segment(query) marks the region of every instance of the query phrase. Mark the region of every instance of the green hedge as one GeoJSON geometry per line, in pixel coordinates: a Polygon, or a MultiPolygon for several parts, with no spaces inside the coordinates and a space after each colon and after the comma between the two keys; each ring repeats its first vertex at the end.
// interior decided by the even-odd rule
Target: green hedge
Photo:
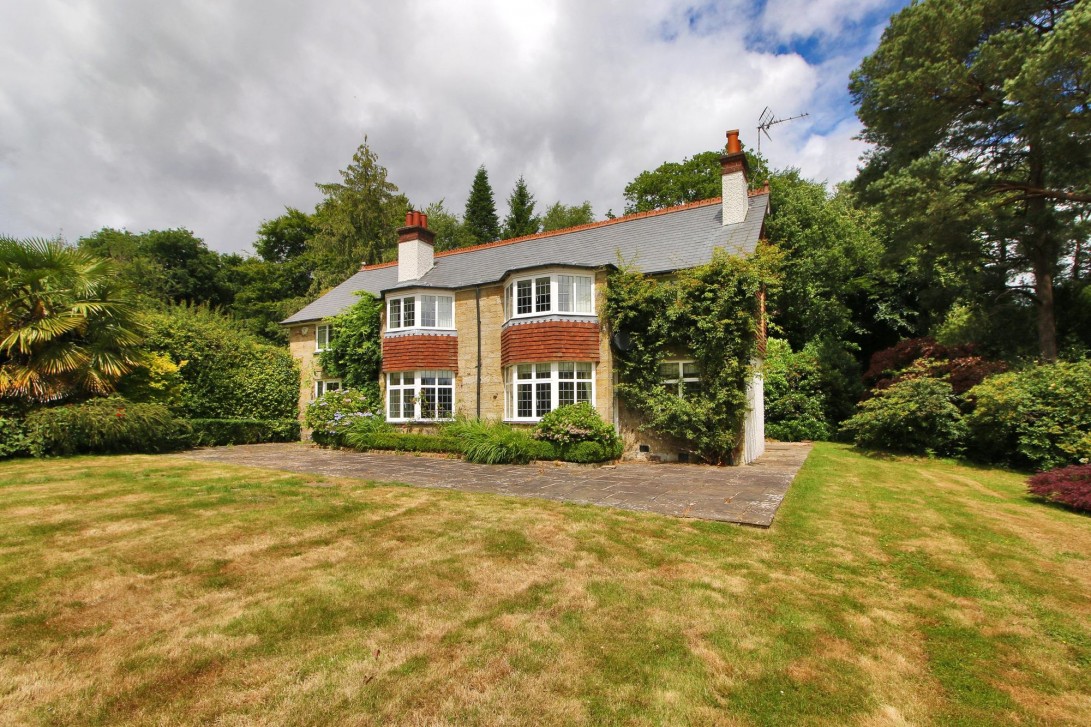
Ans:
{"type": "MultiPolygon", "coordinates": [[[[586,441],[565,445],[559,445],[553,442],[530,439],[528,435],[525,442],[519,439],[520,446],[514,458],[507,458],[509,447],[497,447],[489,458],[494,461],[479,460],[485,463],[525,462],[531,460],[559,460],[577,463],[595,463],[617,459],[621,454],[622,446],[620,442],[614,445],[586,441]]],[[[475,443],[464,438],[443,435],[399,432],[350,432],[346,438],[349,444],[359,450],[383,450],[405,452],[429,452],[455,454],[466,456],[468,441],[471,446],[475,443]]]]}
{"type": "Polygon", "coordinates": [[[166,407],[158,404],[133,403],[119,397],[109,397],[82,403],[38,410],[27,417],[25,421],[31,452],[34,456],[58,456],[78,454],[145,453],[165,452],[188,448],[192,442],[192,428],[183,420],[174,418],[166,407]]]}
{"type": "Polygon", "coordinates": [[[357,450],[384,450],[404,452],[428,452],[458,454],[463,454],[463,446],[461,440],[456,438],[437,435],[402,432],[373,432],[348,434],[348,441],[357,450]]]}
{"type": "Polygon", "coordinates": [[[18,419],[0,417],[0,460],[30,455],[30,442],[24,422],[18,419]]]}
{"type": "Polygon", "coordinates": [[[216,446],[299,441],[301,425],[298,420],[292,419],[265,420],[259,419],[192,419],[188,421],[193,429],[193,442],[195,446],[216,446]]]}

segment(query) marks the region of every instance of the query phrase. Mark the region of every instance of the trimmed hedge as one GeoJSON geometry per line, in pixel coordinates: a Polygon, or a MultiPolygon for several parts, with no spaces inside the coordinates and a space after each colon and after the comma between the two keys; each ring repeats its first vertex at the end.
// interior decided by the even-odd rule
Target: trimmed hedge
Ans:
{"type": "Polygon", "coordinates": [[[192,446],[192,429],[186,421],[174,418],[165,406],[157,404],[133,403],[119,397],[108,397],[82,403],[38,410],[28,416],[25,423],[30,443],[30,452],[35,456],[58,456],[78,454],[155,453],[175,451],[192,446]]]}
{"type": "Polygon", "coordinates": [[[346,435],[346,440],[349,445],[358,450],[384,450],[405,452],[462,454],[464,448],[460,439],[438,435],[403,432],[359,432],[353,431],[346,435]]]}
{"type": "Polygon", "coordinates": [[[351,430],[345,437],[346,443],[358,450],[379,450],[426,453],[443,453],[461,455],[469,461],[484,463],[525,463],[531,460],[559,460],[576,463],[596,463],[613,460],[620,457],[623,446],[620,441],[613,445],[587,441],[561,445],[548,441],[531,439],[524,432],[508,428],[517,434],[508,435],[506,430],[498,446],[495,436],[487,440],[440,434],[430,434],[388,431],[367,431],[351,430]],[[473,452],[475,445],[482,456],[476,460],[467,457],[467,450],[473,452]],[[518,442],[514,448],[508,440],[510,436],[518,442]]]}
{"type": "Polygon", "coordinates": [[[299,441],[301,426],[298,420],[290,419],[264,420],[260,419],[189,419],[193,431],[193,446],[216,446],[299,441]]]}

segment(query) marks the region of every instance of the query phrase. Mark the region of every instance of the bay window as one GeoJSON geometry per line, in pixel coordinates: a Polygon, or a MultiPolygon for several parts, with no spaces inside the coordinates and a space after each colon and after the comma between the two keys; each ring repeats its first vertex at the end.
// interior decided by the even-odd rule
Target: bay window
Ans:
{"type": "Polygon", "coordinates": [[[504,299],[505,319],[518,317],[553,313],[594,315],[594,294],[593,276],[587,275],[553,273],[514,279],[505,288],[504,299]]]}
{"type": "Polygon", "coordinates": [[[454,415],[454,375],[452,371],[423,370],[425,371],[391,372],[387,374],[387,420],[392,421],[430,421],[451,419],[454,415]]]}
{"type": "Polygon", "coordinates": [[[594,404],[594,364],[587,362],[551,362],[549,363],[518,364],[505,368],[505,419],[520,421],[535,421],[559,406],[584,402],[594,404]]]}
{"type": "Polygon", "coordinates": [[[400,330],[416,328],[454,329],[453,310],[453,296],[436,294],[414,294],[388,298],[387,303],[387,330],[400,330]]]}

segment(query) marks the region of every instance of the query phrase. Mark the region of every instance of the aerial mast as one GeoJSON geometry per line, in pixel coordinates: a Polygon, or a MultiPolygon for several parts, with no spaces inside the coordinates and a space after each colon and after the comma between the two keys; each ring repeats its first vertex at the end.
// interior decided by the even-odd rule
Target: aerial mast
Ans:
{"type": "Polygon", "coordinates": [[[767,105],[759,118],[757,129],[758,135],[757,150],[760,155],[761,135],[764,133],[767,139],[772,139],[768,132],[772,126],[808,116],[810,112],[805,112],[794,116],[778,119],[767,105]]]}

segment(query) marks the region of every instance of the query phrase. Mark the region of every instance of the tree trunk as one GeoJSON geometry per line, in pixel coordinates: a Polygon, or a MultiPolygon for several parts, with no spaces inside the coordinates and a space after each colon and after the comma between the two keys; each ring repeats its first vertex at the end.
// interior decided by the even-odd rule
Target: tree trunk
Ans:
{"type": "Polygon", "coordinates": [[[1035,282],[1035,287],[1037,310],[1037,324],[1040,353],[1041,359],[1046,362],[1055,362],[1057,358],[1056,324],[1055,320],[1053,274],[1051,261],[1042,259],[1043,255],[1035,255],[1032,263],[1035,282]]]}
{"type": "MultiPolygon", "coordinates": [[[[1027,201],[1026,213],[1027,225],[1024,249],[1031,263],[1034,279],[1037,309],[1037,323],[1040,357],[1044,362],[1056,362],[1057,350],[1053,277],[1059,251],[1056,242],[1052,209],[1044,198],[1038,197],[1027,201]]],[[[1038,144],[1034,140],[1028,146],[1029,182],[1040,186],[1044,184],[1044,169],[1038,144]]]]}

